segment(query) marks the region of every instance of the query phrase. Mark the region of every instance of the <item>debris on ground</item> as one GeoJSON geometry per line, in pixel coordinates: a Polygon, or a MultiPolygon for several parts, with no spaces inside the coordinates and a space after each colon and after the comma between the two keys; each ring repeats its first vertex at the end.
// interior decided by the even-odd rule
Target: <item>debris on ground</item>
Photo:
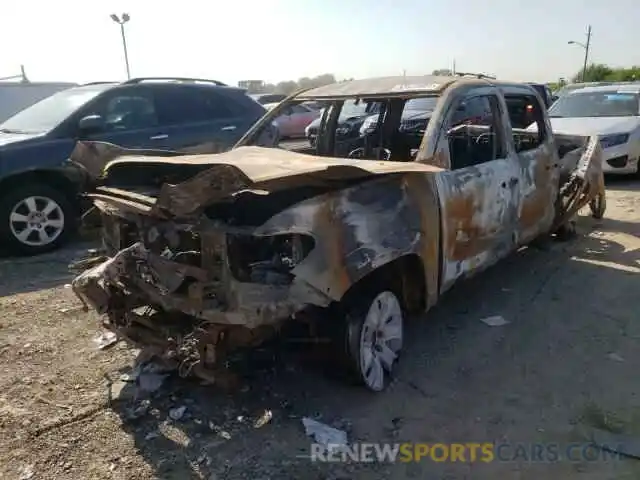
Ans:
{"type": "Polygon", "coordinates": [[[127,420],[136,420],[146,415],[150,408],[150,400],[143,400],[141,403],[127,411],[127,420]]]}
{"type": "Polygon", "coordinates": [[[609,354],[608,353],[608,358],[611,360],[619,362],[624,362],[624,358],[620,355],[614,352],[609,354]]]}
{"type": "Polygon", "coordinates": [[[26,466],[25,466],[20,469],[20,473],[19,480],[28,480],[34,477],[34,470],[32,465],[28,465],[26,466]]]}
{"type": "Polygon", "coordinates": [[[174,408],[173,408],[169,410],[169,416],[172,420],[177,421],[179,421],[184,415],[186,411],[187,406],[182,406],[174,408]]]}
{"type": "Polygon", "coordinates": [[[347,446],[347,436],[346,432],[322,423],[307,417],[303,417],[302,422],[305,428],[305,434],[310,437],[314,438],[316,442],[328,449],[334,449],[337,447],[347,446]]]}
{"type": "Polygon", "coordinates": [[[97,345],[98,349],[103,350],[115,344],[118,340],[117,336],[114,332],[108,331],[104,331],[96,336],[93,340],[96,345],[97,345]]]}
{"type": "Polygon", "coordinates": [[[481,319],[482,322],[489,326],[493,327],[502,326],[508,324],[509,322],[503,317],[499,315],[494,315],[496,316],[492,316],[481,319]]]}
{"type": "Polygon", "coordinates": [[[110,399],[113,400],[123,401],[124,402],[135,399],[136,395],[136,389],[129,382],[117,381],[110,384],[110,399]]]}
{"type": "Polygon", "coordinates": [[[265,410],[263,414],[258,418],[254,424],[254,428],[260,428],[270,422],[273,417],[271,410],[265,410]]]}
{"type": "Polygon", "coordinates": [[[160,436],[160,433],[156,431],[153,431],[146,434],[145,439],[146,441],[154,439],[160,436]]]}
{"type": "Polygon", "coordinates": [[[153,393],[159,389],[169,375],[166,369],[162,366],[150,361],[148,362],[139,364],[129,373],[124,373],[119,377],[121,382],[134,383],[142,392],[153,393]]]}
{"type": "Polygon", "coordinates": [[[216,433],[221,437],[227,440],[231,439],[231,435],[220,427],[216,425],[212,422],[209,422],[209,428],[216,433]]]}

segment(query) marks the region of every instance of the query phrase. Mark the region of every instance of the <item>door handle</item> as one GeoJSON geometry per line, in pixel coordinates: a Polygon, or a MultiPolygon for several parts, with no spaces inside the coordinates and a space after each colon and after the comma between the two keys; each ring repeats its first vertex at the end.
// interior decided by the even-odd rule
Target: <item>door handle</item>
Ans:
{"type": "Polygon", "coordinates": [[[157,135],[150,137],[150,140],[159,140],[168,138],[168,135],[166,134],[159,134],[161,135],[157,135]]]}
{"type": "Polygon", "coordinates": [[[224,131],[234,131],[237,127],[234,125],[227,125],[229,126],[222,127],[221,130],[224,131]]]}

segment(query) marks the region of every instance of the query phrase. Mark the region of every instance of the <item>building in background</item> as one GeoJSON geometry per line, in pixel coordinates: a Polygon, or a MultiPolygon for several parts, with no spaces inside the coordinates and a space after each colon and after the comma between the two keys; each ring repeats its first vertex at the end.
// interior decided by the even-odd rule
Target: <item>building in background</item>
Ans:
{"type": "Polygon", "coordinates": [[[245,89],[249,93],[261,93],[265,92],[266,86],[264,80],[243,80],[238,82],[238,87],[245,89]]]}

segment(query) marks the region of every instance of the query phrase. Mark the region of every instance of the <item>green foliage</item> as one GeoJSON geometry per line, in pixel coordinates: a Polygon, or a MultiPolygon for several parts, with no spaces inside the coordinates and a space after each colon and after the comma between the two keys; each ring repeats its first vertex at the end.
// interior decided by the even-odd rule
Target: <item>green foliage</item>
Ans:
{"type": "Polygon", "coordinates": [[[640,66],[634,66],[627,68],[614,68],[604,64],[588,64],[583,80],[582,70],[576,73],[572,78],[572,82],[579,82],[622,81],[640,81],[640,66]]]}
{"type": "Polygon", "coordinates": [[[336,83],[335,75],[331,74],[324,74],[311,78],[307,77],[303,77],[297,80],[282,81],[274,84],[255,82],[247,86],[241,85],[245,88],[248,88],[248,93],[275,93],[290,94],[297,90],[304,88],[315,87],[329,84],[336,83]]]}

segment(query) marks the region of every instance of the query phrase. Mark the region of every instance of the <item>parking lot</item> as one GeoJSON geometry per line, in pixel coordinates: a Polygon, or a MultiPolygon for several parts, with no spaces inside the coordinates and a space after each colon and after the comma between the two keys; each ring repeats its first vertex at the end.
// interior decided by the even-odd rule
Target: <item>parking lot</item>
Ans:
{"type": "Polygon", "coordinates": [[[64,250],[39,257],[0,259],[0,361],[5,367],[0,372],[0,478],[136,479],[235,478],[474,478],[579,478],[606,479],[639,478],[638,460],[531,463],[496,461],[489,463],[424,462],[403,464],[311,463],[307,457],[311,440],[305,436],[301,418],[308,415],[347,432],[349,442],[582,442],[593,428],[621,424],[626,434],[640,434],[637,399],[640,328],[637,322],[638,276],[640,269],[640,188],[635,180],[610,180],[608,187],[608,209],[604,221],[580,217],[578,238],[539,249],[525,248],[489,271],[456,287],[425,319],[416,319],[409,327],[409,339],[394,382],[384,394],[375,395],[348,385],[335,373],[324,352],[303,355],[308,349],[267,346],[257,351],[240,366],[241,384],[230,392],[173,377],[157,391],[141,415],[131,414],[138,401],[121,391],[119,399],[109,399],[109,385],[130,369],[135,354],[120,344],[109,350],[99,350],[92,339],[98,331],[96,314],[82,312],[69,286],[68,263],[93,245],[89,241],[77,243],[64,250]],[[480,320],[498,314],[509,322],[501,326],[488,326],[480,320]],[[179,421],[167,416],[175,407],[187,407],[179,421]],[[255,422],[262,416],[267,423],[256,429],[255,422]]]}

